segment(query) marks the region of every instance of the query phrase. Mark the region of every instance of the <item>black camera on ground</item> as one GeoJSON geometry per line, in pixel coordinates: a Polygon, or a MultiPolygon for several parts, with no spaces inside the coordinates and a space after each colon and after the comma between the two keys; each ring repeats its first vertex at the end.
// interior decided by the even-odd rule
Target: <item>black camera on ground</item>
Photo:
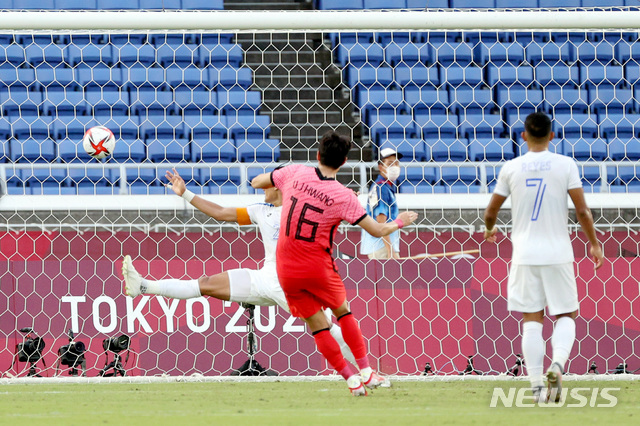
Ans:
{"type": "Polygon", "coordinates": [[[130,343],[130,337],[124,334],[120,336],[108,338],[103,340],[103,344],[102,345],[104,350],[116,353],[118,353],[124,350],[128,350],[130,343]]]}
{"type": "Polygon", "coordinates": [[[17,344],[17,354],[19,362],[28,362],[31,364],[37,363],[42,357],[42,353],[45,347],[45,343],[43,339],[35,334],[33,328],[29,327],[21,328],[19,332],[26,333],[23,342],[17,344]]]}
{"type": "Polygon", "coordinates": [[[81,365],[83,372],[83,376],[86,375],[86,362],[84,354],[86,350],[86,347],[84,343],[80,341],[74,341],[74,335],[71,329],[68,333],[69,340],[69,344],[61,346],[58,350],[59,364],[70,367],[69,375],[76,376],[78,375],[77,367],[81,365]]]}

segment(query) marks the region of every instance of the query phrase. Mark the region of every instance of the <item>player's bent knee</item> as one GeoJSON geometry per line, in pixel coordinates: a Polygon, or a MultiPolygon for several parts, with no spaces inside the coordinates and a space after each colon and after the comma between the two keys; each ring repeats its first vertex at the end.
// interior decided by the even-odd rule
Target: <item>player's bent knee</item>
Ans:
{"type": "Polygon", "coordinates": [[[230,300],[230,286],[228,274],[224,272],[211,276],[199,278],[199,282],[201,294],[216,298],[222,300],[230,300]]]}

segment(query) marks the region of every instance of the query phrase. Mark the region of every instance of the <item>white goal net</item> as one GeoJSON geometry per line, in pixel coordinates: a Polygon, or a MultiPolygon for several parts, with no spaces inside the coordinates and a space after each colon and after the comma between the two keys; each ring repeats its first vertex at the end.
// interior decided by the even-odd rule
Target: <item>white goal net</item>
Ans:
{"type": "MultiPolygon", "coordinates": [[[[502,163],[526,150],[519,135],[527,113],[540,110],[552,115],[557,136],[551,148],[577,160],[608,263],[594,275],[584,236],[572,225],[580,301],[576,343],[567,368],[570,373],[586,374],[594,363],[599,373],[613,372],[620,363],[639,369],[640,327],[639,267],[640,119],[640,44],[631,24],[639,12],[626,10],[617,25],[601,17],[604,12],[568,12],[559,18],[537,12],[516,12],[488,23],[480,12],[404,12],[297,12],[254,15],[226,12],[116,14],[119,31],[100,28],[101,13],[16,12],[13,26],[0,31],[0,216],[0,371],[22,376],[32,373],[67,375],[71,366],[57,366],[61,347],[69,344],[68,330],[85,345],[86,375],[95,376],[120,364],[127,375],[230,375],[249,358],[247,313],[241,306],[205,297],[185,301],[147,295],[133,299],[124,296],[120,271],[123,255],[129,254],[145,277],[189,279],[240,267],[259,268],[265,252],[255,227],[220,223],[193,209],[163,186],[165,171],[176,166],[192,191],[227,208],[263,201],[246,182],[286,161],[314,163],[320,135],[332,129],[351,137],[355,145],[338,179],[366,197],[368,185],[377,177],[378,150],[389,146],[404,154],[398,188],[398,205],[418,211],[418,222],[402,231],[400,256],[465,252],[457,256],[378,261],[360,255],[360,229],[343,224],[336,237],[334,251],[353,311],[358,318],[375,368],[388,375],[418,375],[428,362],[434,374],[457,374],[472,366],[477,374],[504,374],[515,366],[520,346],[519,319],[506,310],[506,277],[511,254],[509,210],[500,213],[500,240],[494,245],[482,242],[482,215],[502,163]],[[91,160],[81,148],[82,134],[95,124],[111,128],[118,141],[108,161],[91,160]],[[124,334],[131,342],[115,352],[103,344],[124,334]]],[[[303,324],[276,307],[255,307],[255,360],[268,369],[286,376],[326,375],[330,370],[303,324]]]]}

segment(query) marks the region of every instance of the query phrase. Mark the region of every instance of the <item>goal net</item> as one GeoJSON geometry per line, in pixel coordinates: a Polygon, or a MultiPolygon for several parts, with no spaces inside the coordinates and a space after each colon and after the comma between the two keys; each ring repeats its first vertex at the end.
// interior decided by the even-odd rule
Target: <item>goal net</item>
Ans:
{"type": "MultiPolygon", "coordinates": [[[[401,231],[401,257],[447,253],[443,256],[380,261],[360,255],[360,228],[340,226],[333,251],[354,313],[359,320],[374,366],[385,374],[418,375],[429,362],[433,373],[456,375],[466,370],[471,355],[476,372],[495,375],[513,369],[520,351],[520,320],[506,310],[506,279],[511,253],[509,209],[502,211],[498,225],[502,233],[496,245],[482,242],[482,215],[503,162],[527,151],[520,136],[526,114],[540,110],[552,115],[556,134],[550,149],[576,159],[608,262],[594,274],[586,241],[570,213],[580,301],[576,343],[567,370],[584,375],[594,362],[601,374],[629,361],[629,369],[640,368],[634,355],[640,351],[639,245],[640,160],[638,80],[640,75],[637,11],[406,12],[13,12],[0,31],[0,189],[0,250],[0,371],[27,376],[32,361],[39,375],[69,374],[69,365],[57,366],[61,347],[70,344],[68,330],[85,346],[86,374],[94,377],[117,358],[128,375],[230,375],[248,359],[248,316],[242,306],[205,297],[178,301],[155,296],[125,297],[120,270],[123,256],[129,254],[141,274],[152,279],[192,279],[238,267],[258,269],[265,254],[256,227],[221,223],[195,210],[163,186],[165,171],[176,167],[190,190],[226,207],[241,207],[264,199],[246,183],[253,177],[288,161],[314,164],[320,135],[333,129],[353,139],[355,145],[338,177],[366,203],[368,186],[376,178],[379,149],[392,147],[402,154],[398,206],[419,212],[417,223],[401,231]],[[81,148],[82,134],[95,124],[111,128],[118,141],[108,161],[91,160],[81,148]],[[123,334],[131,340],[115,352],[123,334]]],[[[302,323],[276,307],[255,307],[255,359],[266,368],[287,376],[329,375],[329,369],[302,323]]]]}

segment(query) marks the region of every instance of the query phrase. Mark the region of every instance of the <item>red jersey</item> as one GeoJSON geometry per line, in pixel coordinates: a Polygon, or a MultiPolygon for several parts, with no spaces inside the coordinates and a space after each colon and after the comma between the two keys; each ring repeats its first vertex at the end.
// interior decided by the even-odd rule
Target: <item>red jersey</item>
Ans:
{"type": "Polygon", "coordinates": [[[353,191],[345,187],[333,178],[326,178],[320,173],[319,169],[301,165],[292,165],[274,170],[271,174],[272,183],[282,192],[283,204],[280,230],[276,253],[278,276],[283,277],[300,278],[312,276],[320,277],[336,273],[332,257],[333,238],[339,224],[343,219],[354,225],[366,217],[366,213],[353,191]]]}

